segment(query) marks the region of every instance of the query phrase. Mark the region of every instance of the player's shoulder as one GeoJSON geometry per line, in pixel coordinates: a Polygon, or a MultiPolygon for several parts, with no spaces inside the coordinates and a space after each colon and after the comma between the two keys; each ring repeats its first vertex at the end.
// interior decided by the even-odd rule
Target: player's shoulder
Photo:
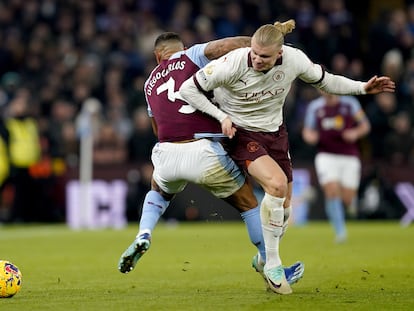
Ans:
{"type": "Polygon", "coordinates": [[[303,51],[301,47],[294,45],[290,43],[286,43],[282,46],[283,50],[283,57],[286,58],[290,59],[294,61],[301,62],[302,57],[303,58],[307,58],[307,56],[305,52],[303,51]]]}
{"type": "Polygon", "coordinates": [[[222,56],[220,59],[224,62],[237,65],[233,67],[238,68],[238,71],[239,69],[248,67],[248,59],[251,48],[249,47],[242,47],[233,50],[222,56]]]}
{"type": "Polygon", "coordinates": [[[306,55],[303,49],[299,46],[292,43],[284,43],[283,45],[283,49],[284,53],[288,53],[294,55],[301,54],[306,55]]]}
{"type": "Polygon", "coordinates": [[[282,47],[283,51],[282,58],[283,58],[283,62],[285,66],[290,66],[293,68],[302,68],[312,63],[309,58],[302,49],[298,47],[291,44],[284,44],[282,47]]]}
{"type": "Polygon", "coordinates": [[[206,55],[204,53],[206,47],[208,43],[203,43],[201,44],[196,44],[184,50],[179,51],[171,55],[169,59],[175,59],[179,58],[183,55],[187,55],[190,59],[195,58],[199,58],[206,55]]]}

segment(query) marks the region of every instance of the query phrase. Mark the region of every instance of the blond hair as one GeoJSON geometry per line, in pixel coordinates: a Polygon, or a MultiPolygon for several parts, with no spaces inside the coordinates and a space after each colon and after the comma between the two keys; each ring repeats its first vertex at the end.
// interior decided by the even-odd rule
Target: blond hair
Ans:
{"type": "Polygon", "coordinates": [[[265,46],[276,44],[281,47],[284,43],[284,36],[289,33],[292,32],[295,27],[295,20],[291,19],[282,23],[277,21],[273,24],[268,24],[264,25],[257,29],[252,38],[259,44],[265,46]]]}

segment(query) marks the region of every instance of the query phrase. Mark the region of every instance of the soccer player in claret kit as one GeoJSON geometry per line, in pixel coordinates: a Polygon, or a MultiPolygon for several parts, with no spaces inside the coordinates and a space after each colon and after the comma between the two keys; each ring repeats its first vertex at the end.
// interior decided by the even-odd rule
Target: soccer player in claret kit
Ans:
{"type": "Polygon", "coordinates": [[[361,170],[360,152],[357,141],[370,132],[370,123],[357,98],[352,96],[338,96],[324,93],[322,96],[310,102],[306,112],[304,126],[302,133],[304,141],[312,145],[316,145],[317,151],[315,159],[315,167],[319,183],[323,190],[325,201],[325,212],[335,232],[335,239],[337,243],[344,243],[347,238],[347,232],[345,224],[345,208],[349,215],[355,217],[356,211],[356,197],[360,182],[361,170]]]}
{"type": "MultiPolygon", "coordinates": [[[[183,82],[211,60],[216,58],[235,48],[250,45],[250,37],[240,37],[226,38],[192,46],[186,50],[178,34],[169,32],[161,35],[156,39],[154,52],[158,65],[151,73],[144,86],[149,115],[152,119],[153,128],[159,140],[152,150],[152,161],[154,168],[152,183],[152,190],[148,192],[145,198],[137,236],[121,256],[118,266],[119,271],[126,274],[133,269],[141,256],[149,249],[151,242],[151,234],[159,219],[168,207],[174,195],[184,190],[189,181],[197,184],[229,203],[238,210],[246,225],[251,242],[258,248],[258,254],[253,257],[253,268],[262,275],[266,256],[258,204],[250,186],[247,182],[243,173],[229,156],[215,136],[222,136],[220,123],[213,118],[195,109],[182,99],[178,91],[183,82]]],[[[303,263],[297,262],[290,267],[284,268],[284,276],[289,284],[295,283],[302,277],[304,270],[303,263]]]]}

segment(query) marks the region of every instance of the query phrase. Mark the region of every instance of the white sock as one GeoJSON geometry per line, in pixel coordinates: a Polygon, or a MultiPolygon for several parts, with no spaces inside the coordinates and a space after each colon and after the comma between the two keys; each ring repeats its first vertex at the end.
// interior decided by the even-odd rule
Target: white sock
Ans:
{"type": "Polygon", "coordinates": [[[260,206],[263,236],[265,244],[266,254],[266,268],[272,268],[281,265],[282,263],[279,253],[279,239],[282,233],[284,214],[283,204],[286,198],[280,198],[272,196],[267,193],[266,192],[260,206]]]}
{"type": "Polygon", "coordinates": [[[289,219],[291,212],[292,207],[290,205],[288,208],[284,208],[284,220],[283,224],[282,233],[280,237],[280,239],[282,238],[287,230],[289,223],[289,219]]]}

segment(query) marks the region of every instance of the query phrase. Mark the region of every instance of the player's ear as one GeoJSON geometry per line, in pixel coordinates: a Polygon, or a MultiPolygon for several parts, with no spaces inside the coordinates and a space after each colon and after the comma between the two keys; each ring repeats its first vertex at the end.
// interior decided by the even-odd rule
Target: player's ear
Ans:
{"type": "Polygon", "coordinates": [[[156,60],[157,64],[159,64],[161,60],[161,56],[159,52],[156,50],[155,49],[154,53],[156,60]]]}
{"type": "Polygon", "coordinates": [[[283,48],[281,48],[278,53],[278,57],[281,57],[283,53],[283,48]]]}

